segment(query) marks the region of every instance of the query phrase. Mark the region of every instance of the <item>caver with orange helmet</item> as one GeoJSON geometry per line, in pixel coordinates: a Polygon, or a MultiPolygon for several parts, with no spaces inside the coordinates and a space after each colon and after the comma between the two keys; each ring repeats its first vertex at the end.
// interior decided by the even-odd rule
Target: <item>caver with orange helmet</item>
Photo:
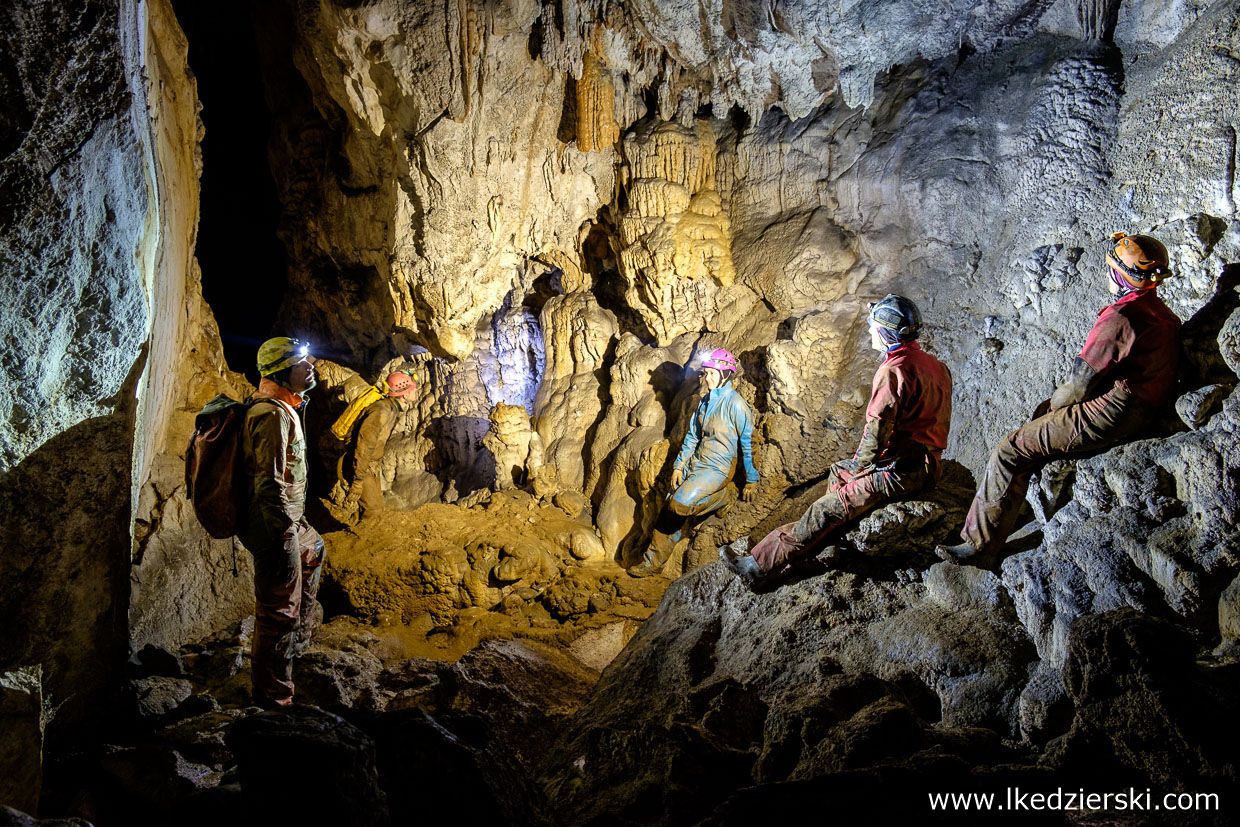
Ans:
{"type": "Polygon", "coordinates": [[[720,348],[700,357],[702,396],[690,419],[688,431],[674,465],[671,480],[672,493],[656,520],[650,544],[641,562],[627,569],[632,577],[645,577],[660,572],[668,560],[690,517],[700,517],[728,508],[737,497],[736,487],[732,482],[739,460],[745,471],[744,500],[752,501],[759,477],[753,461],[751,440],[755,415],[752,408],[732,385],[739,372],[739,363],[733,352],[720,348]]]}
{"type": "Polygon", "coordinates": [[[380,474],[382,460],[392,433],[401,414],[411,409],[417,392],[417,383],[409,370],[398,370],[391,373],[366,392],[382,396],[364,407],[351,425],[345,438],[350,443],[337,465],[338,480],[332,498],[344,511],[339,517],[347,523],[381,514],[384,509],[382,482],[380,474]]]}
{"type": "Polygon", "coordinates": [[[1169,256],[1166,247],[1155,238],[1145,235],[1130,236],[1118,231],[1106,243],[1105,261],[1121,289],[1130,290],[1146,290],[1155,287],[1164,280],[1175,275],[1169,265],[1169,256]]]}
{"type": "Polygon", "coordinates": [[[1013,530],[1032,474],[1054,459],[1093,453],[1140,437],[1158,417],[1159,410],[1172,402],[1177,375],[1180,321],[1153,289],[1172,274],[1165,245],[1150,236],[1116,233],[1106,241],[1104,260],[1116,300],[1101,311],[1066,380],[1061,383],[1033,420],[1005,437],[991,455],[980,486],[967,515],[960,546],[939,548],[941,558],[993,569],[1003,559],[1006,540],[1013,530]]]}

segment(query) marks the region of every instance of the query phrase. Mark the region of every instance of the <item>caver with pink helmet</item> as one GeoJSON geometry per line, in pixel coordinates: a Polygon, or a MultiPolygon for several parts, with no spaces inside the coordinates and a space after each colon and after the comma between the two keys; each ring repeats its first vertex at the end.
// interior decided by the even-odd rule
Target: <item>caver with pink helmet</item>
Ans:
{"type": "Polygon", "coordinates": [[[732,382],[739,372],[737,358],[727,349],[714,349],[701,361],[703,394],[691,417],[684,442],[674,465],[671,481],[673,491],[655,523],[650,545],[642,561],[628,569],[630,576],[644,577],[661,571],[681,536],[688,517],[699,517],[727,508],[737,497],[736,487],[731,481],[740,459],[745,471],[744,500],[751,501],[759,478],[753,462],[751,439],[755,415],[751,406],[735,389],[732,382]]]}
{"type": "Polygon", "coordinates": [[[735,356],[729,351],[725,349],[714,349],[701,364],[705,368],[710,368],[724,372],[731,372],[735,375],[738,371],[738,362],[735,356]]]}

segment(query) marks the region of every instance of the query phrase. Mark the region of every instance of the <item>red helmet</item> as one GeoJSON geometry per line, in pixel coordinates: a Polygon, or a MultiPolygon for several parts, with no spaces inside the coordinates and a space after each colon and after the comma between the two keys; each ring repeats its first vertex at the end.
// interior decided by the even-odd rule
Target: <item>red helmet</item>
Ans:
{"type": "Polygon", "coordinates": [[[398,398],[404,397],[412,393],[416,388],[416,383],[410,375],[404,372],[395,372],[386,377],[387,396],[398,398]]]}
{"type": "Polygon", "coordinates": [[[704,368],[712,368],[722,372],[729,371],[736,373],[738,364],[736,357],[729,351],[725,349],[716,349],[711,352],[702,364],[704,368]]]}

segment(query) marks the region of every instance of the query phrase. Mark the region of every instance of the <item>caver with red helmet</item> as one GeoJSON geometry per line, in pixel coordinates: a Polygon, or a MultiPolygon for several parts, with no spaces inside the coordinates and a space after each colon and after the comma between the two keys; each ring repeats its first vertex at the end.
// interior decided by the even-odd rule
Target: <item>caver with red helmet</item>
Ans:
{"type": "Polygon", "coordinates": [[[387,391],[385,396],[393,398],[403,398],[413,393],[416,389],[416,383],[412,377],[407,373],[403,371],[400,371],[389,374],[385,381],[387,391]]]}

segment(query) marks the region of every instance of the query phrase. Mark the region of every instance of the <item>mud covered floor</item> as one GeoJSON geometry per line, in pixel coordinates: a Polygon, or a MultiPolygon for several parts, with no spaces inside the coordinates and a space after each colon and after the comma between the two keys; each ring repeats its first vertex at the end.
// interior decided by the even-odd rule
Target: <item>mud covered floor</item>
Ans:
{"type": "Polygon", "coordinates": [[[560,496],[553,503],[519,491],[492,494],[487,501],[472,506],[429,504],[409,512],[390,511],[352,527],[325,534],[330,551],[320,596],[330,619],[369,628],[396,657],[423,657],[452,662],[487,639],[530,638],[565,649],[586,666],[599,671],[624,647],[642,621],[652,614],[669,582],[669,577],[632,578],[605,554],[579,499],[560,496]]]}

